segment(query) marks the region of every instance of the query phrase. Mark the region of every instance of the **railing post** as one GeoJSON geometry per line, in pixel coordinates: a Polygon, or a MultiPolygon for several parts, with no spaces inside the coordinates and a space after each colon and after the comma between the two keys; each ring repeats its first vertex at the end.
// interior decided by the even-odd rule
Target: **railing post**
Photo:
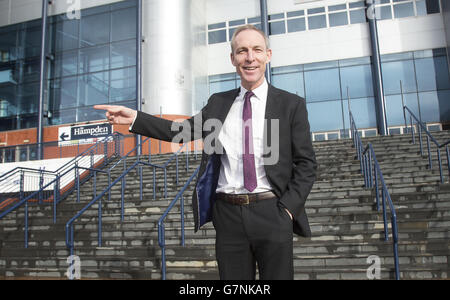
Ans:
{"type": "Polygon", "coordinates": [[[80,178],[79,173],[78,162],[75,162],[75,173],[76,181],[77,197],[77,203],[80,203],[80,178]]]}
{"type": "Polygon", "coordinates": [[[376,165],[374,169],[375,179],[375,187],[376,199],[377,211],[381,210],[380,209],[379,200],[379,188],[378,177],[378,173],[376,169],[376,165]]]}
{"type": "Polygon", "coordinates": [[[387,241],[389,240],[388,231],[387,219],[386,204],[386,192],[384,186],[382,186],[382,201],[383,213],[384,231],[385,237],[385,241],[387,241]]]}
{"type": "Polygon", "coordinates": [[[437,151],[438,161],[439,167],[440,179],[441,184],[445,183],[444,182],[442,168],[441,153],[439,147],[437,147],[437,151]]]}
{"type": "Polygon", "coordinates": [[[43,171],[41,167],[39,167],[39,190],[38,197],[39,205],[42,205],[43,201],[42,189],[43,187],[43,171]]]}
{"type": "Polygon", "coordinates": [[[178,170],[179,165],[178,162],[178,152],[176,155],[176,186],[178,187],[179,182],[178,179],[178,173],[179,175],[178,170]]]}
{"type": "Polygon", "coordinates": [[[59,201],[60,193],[59,185],[60,179],[59,172],[56,176],[55,180],[54,189],[53,210],[53,221],[55,225],[56,223],[56,217],[57,205],[59,201]]]}
{"type": "Polygon", "coordinates": [[[181,197],[180,209],[181,213],[181,246],[185,246],[185,232],[184,215],[184,198],[182,194],[181,197]]]}
{"type": "Polygon", "coordinates": [[[393,213],[391,217],[392,232],[393,240],[394,263],[395,265],[395,276],[396,280],[400,280],[399,258],[398,253],[398,232],[396,215],[393,213]]]}
{"type": "Polygon", "coordinates": [[[423,156],[423,147],[422,142],[423,144],[422,137],[422,129],[419,123],[418,125],[419,140],[420,146],[420,155],[423,156]]]}
{"type": "Polygon", "coordinates": [[[413,125],[412,117],[410,114],[411,133],[412,131],[412,144],[415,144],[415,131],[413,125]]]}
{"type": "Polygon", "coordinates": [[[450,179],[450,154],[449,150],[448,145],[446,145],[446,149],[447,161],[447,165],[449,176],[450,179]]]}
{"type": "Polygon", "coordinates": [[[140,187],[140,201],[143,201],[143,173],[142,166],[140,163],[138,169],[139,173],[140,187]]]}
{"type": "Polygon", "coordinates": [[[98,247],[101,247],[102,245],[102,197],[100,197],[100,199],[98,201],[98,247]]]}
{"type": "Polygon", "coordinates": [[[156,167],[153,167],[153,198],[155,201],[156,197],[156,167]]]}
{"type": "Polygon", "coordinates": [[[428,134],[426,138],[427,140],[427,148],[428,154],[429,168],[431,171],[432,167],[432,160],[431,156],[430,145],[429,137],[428,134]]]}
{"type": "Polygon", "coordinates": [[[167,167],[168,166],[164,167],[164,198],[167,198],[167,167]]]}

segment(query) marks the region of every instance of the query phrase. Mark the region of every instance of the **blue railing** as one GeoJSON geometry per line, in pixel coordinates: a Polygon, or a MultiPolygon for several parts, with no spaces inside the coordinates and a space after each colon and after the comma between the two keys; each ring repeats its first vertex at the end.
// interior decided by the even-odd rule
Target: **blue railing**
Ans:
{"type": "Polygon", "coordinates": [[[447,160],[447,166],[449,177],[450,179],[450,154],[448,145],[450,142],[450,140],[444,143],[440,144],[427,129],[424,123],[419,120],[414,114],[407,106],[403,106],[403,109],[405,126],[407,129],[406,120],[406,112],[408,112],[410,116],[410,129],[412,137],[412,143],[415,144],[415,125],[417,125],[419,139],[420,155],[423,156],[423,147],[422,130],[426,133],[427,146],[428,154],[429,169],[432,169],[433,166],[431,149],[430,144],[430,140],[436,145],[436,149],[438,161],[440,177],[440,182],[444,184],[444,179],[442,167],[441,150],[444,146],[446,150],[447,160]]]}
{"type": "Polygon", "coordinates": [[[397,215],[383,176],[380,166],[375,154],[372,144],[370,143],[364,148],[355,123],[351,111],[349,111],[350,119],[351,132],[358,159],[360,162],[361,172],[364,177],[365,187],[368,188],[375,189],[377,210],[380,211],[380,188],[381,190],[382,208],[384,228],[384,235],[385,241],[389,240],[386,202],[388,203],[391,220],[391,227],[393,243],[393,249],[395,272],[395,279],[400,280],[399,260],[398,251],[398,236],[397,215]]]}
{"type": "Polygon", "coordinates": [[[158,222],[158,242],[161,249],[162,263],[161,269],[162,275],[162,280],[166,280],[166,258],[165,251],[166,247],[165,240],[165,230],[164,221],[167,216],[176,203],[180,200],[181,229],[181,245],[185,247],[185,237],[184,214],[184,199],[183,194],[199,171],[200,167],[198,167],[190,177],[185,184],[182,189],[178,192],[176,196],[169,205],[165,212],[160,218],[158,222]]]}
{"type": "MultiPolygon", "coordinates": [[[[0,219],[16,209],[24,205],[25,209],[24,217],[25,221],[25,248],[28,248],[28,211],[29,201],[37,197],[41,200],[43,191],[50,190],[53,197],[53,222],[56,223],[56,218],[57,204],[63,200],[76,188],[78,192],[77,200],[79,197],[79,193],[81,181],[86,181],[92,176],[96,177],[96,173],[104,171],[94,168],[94,161],[93,156],[96,153],[103,153],[102,161],[97,163],[106,164],[113,155],[118,155],[121,144],[120,140],[124,136],[119,133],[115,133],[98,142],[54,172],[56,177],[46,184],[40,184],[40,188],[26,196],[24,186],[24,171],[19,169],[9,173],[9,177],[16,172],[21,172],[20,177],[20,189],[17,195],[12,195],[20,200],[14,203],[0,214],[0,219]],[[65,190],[61,190],[61,180],[65,180],[67,178],[74,183],[72,187],[65,190]],[[78,169],[90,170],[90,172],[81,180],[78,169]],[[108,143],[113,142],[114,151],[108,150],[108,143]],[[72,177],[71,172],[75,172],[75,177],[72,177]],[[88,162],[84,161],[88,158],[88,162]],[[111,141],[110,137],[114,138],[111,141]],[[88,166],[81,166],[85,164],[88,166]]],[[[70,186],[70,182],[65,184],[70,186]]],[[[95,181],[94,188],[95,190],[95,181]]]]}
{"type": "MultiPolygon", "coordinates": [[[[187,147],[188,143],[186,143],[175,153],[171,157],[166,163],[162,166],[143,161],[138,156],[136,161],[129,167],[126,166],[126,159],[131,153],[136,151],[138,147],[141,147],[146,142],[151,140],[148,138],[131,150],[126,156],[122,157],[120,161],[113,165],[111,169],[118,165],[123,160],[124,171],[100,193],[94,197],[92,201],[85,206],[67,222],[65,227],[66,233],[66,245],[69,249],[70,255],[73,255],[74,247],[74,231],[73,224],[82,214],[96,203],[98,202],[98,246],[102,246],[102,204],[101,200],[117,183],[121,182],[121,220],[123,223],[124,217],[124,192],[126,188],[126,182],[125,177],[133,170],[137,167],[141,167],[143,165],[150,166],[154,168],[153,178],[154,194],[155,199],[155,188],[156,184],[155,173],[155,168],[162,168],[164,171],[164,196],[167,197],[167,168],[169,163],[174,159],[176,159],[176,182],[178,185],[178,156],[182,150],[186,147],[186,168],[188,171],[189,165],[189,153],[187,147]]],[[[140,170],[140,198],[142,201],[142,170],[140,170]]]]}

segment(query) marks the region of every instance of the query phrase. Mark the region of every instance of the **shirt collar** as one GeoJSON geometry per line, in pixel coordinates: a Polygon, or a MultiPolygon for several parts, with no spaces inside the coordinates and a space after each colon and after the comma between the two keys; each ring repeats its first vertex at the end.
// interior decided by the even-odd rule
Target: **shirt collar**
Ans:
{"type": "MultiPolygon", "coordinates": [[[[268,84],[266,80],[264,80],[264,82],[258,87],[252,91],[255,95],[257,99],[265,101],[267,99],[268,89],[268,84]]],[[[247,91],[241,84],[240,90],[239,99],[244,99],[244,96],[247,91]]]]}

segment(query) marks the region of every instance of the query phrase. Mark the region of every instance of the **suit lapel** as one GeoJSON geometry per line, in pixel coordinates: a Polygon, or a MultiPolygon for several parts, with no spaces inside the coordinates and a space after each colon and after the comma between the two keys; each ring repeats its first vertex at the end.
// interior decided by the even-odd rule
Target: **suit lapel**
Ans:
{"type": "Polygon", "coordinates": [[[237,88],[237,89],[229,91],[228,93],[224,94],[224,97],[217,103],[220,105],[217,105],[214,113],[215,115],[210,117],[218,118],[221,122],[221,125],[223,125],[232,105],[234,101],[239,94],[241,88],[237,88]]]}

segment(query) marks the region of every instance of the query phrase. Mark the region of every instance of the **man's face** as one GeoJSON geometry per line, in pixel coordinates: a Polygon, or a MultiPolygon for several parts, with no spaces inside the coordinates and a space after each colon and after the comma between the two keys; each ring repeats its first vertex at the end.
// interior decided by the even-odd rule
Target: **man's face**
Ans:
{"type": "Polygon", "coordinates": [[[231,59],[232,63],[236,68],[237,72],[241,78],[242,86],[248,90],[253,90],[262,84],[265,79],[266,64],[270,61],[272,54],[271,50],[266,48],[265,39],[260,33],[254,30],[244,30],[235,37],[235,42],[233,46],[233,51],[231,54],[231,59]]]}

